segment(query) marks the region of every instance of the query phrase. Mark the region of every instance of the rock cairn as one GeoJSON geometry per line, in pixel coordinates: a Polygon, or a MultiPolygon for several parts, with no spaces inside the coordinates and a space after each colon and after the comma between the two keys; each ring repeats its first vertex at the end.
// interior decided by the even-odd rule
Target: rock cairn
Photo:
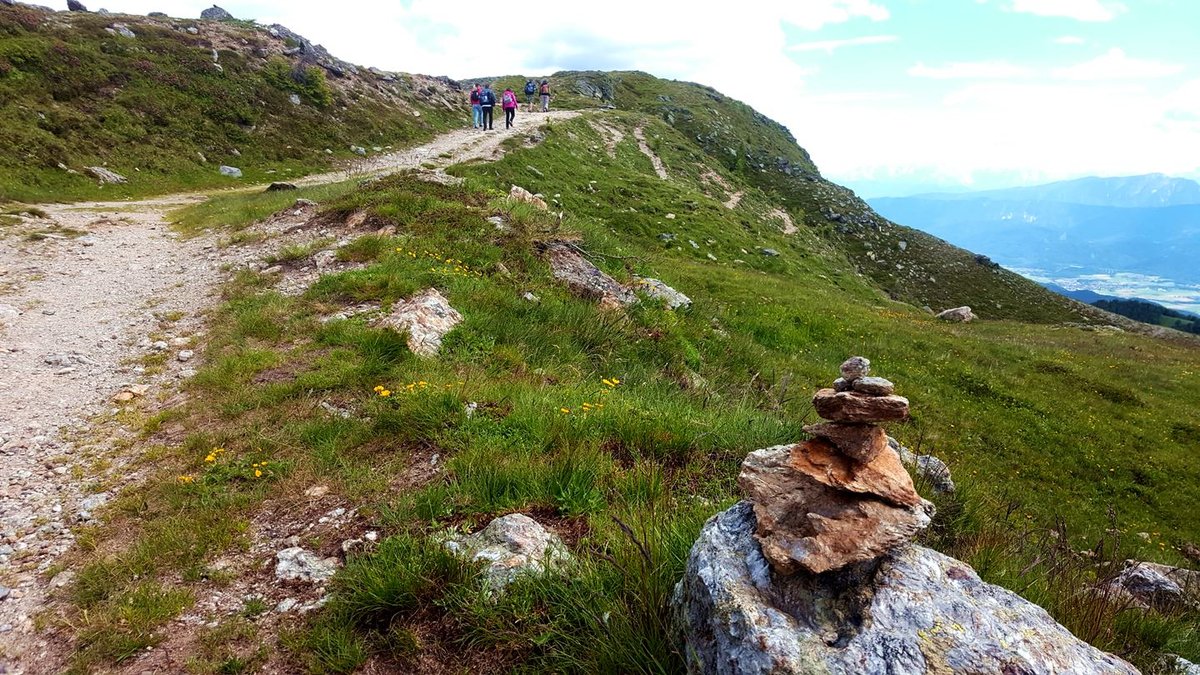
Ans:
{"type": "Polygon", "coordinates": [[[788,575],[800,572],[821,573],[881,557],[909,540],[928,525],[934,508],[918,494],[896,451],[888,445],[888,437],[879,423],[906,419],[909,414],[909,400],[894,394],[895,385],[884,378],[869,376],[870,362],[862,357],[852,357],[841,365],[841,375],[830,388],[819,389],[812,401],[820,417],[830,421],[804,427],[815,438],[798,444],[755,451],[744,462],[738,482],[752,505],[757,521],[756,537],[768,562],[777,573],[788,575]]]}

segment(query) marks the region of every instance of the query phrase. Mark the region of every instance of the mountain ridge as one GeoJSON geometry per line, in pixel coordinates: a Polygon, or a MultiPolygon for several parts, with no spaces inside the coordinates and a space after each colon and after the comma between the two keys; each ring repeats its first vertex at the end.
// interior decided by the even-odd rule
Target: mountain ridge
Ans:
{"type": "MultiPolygon", "coordinates": [[[[921,193],[892,199],[917,199],[950,201],[980,199],[992,199],[1004,201],[1019,201],[1023,200],[1114,207],[1138,208],[1189,205],[1200,204],[1200,183],[1187,178],[1171,177],[1161,172],[1129,176],[1107,177],[1091,176],[1035,185],[975,191],[921,193]]],[[[889,199],[882,196],[869,201],[889,199]]]]}

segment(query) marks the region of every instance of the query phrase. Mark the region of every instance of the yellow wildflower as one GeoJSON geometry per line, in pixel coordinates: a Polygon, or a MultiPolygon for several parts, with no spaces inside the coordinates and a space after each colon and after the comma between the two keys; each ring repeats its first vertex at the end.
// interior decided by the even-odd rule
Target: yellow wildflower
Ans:
{"type": "Polygon", "coordinates": [[[206,456],[204,461],[209,463],[214,462],[215,462],[216,458],[215,454],[210,453],[206,456]]]}
{"type": "Polygon", "coordinates": [[[380,392],[384,390],[386,388],[381,385],[376,385],[373,390],[376,392],[380,392]]]}
{"type": "Polygon", "coordinates": [[[181,475],[176,478],[180,484],[190,484],[194,482],[194,475],[181,475]]]}
{"type": "Polygon", "coordinates": [[[256,469],[254,473],[256,478],[260,477],[262,476],[262,472],[260,469],[256,469]]]}
{"type": "Polygon", "coordinates": [[[392,392],[386,389],[378,393],[382,397],[390,397],[390,396],[392,392]]]}
{"type": "Polygon", "coordinates": [[[568,414],[571,412],[569,408],[560,408],[560,412],[564,414],[568,414]]]}

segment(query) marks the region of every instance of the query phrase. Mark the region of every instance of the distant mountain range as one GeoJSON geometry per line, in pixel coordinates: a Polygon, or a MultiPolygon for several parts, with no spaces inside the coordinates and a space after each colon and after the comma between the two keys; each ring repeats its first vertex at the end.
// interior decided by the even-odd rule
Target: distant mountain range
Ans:
{"type": "Polygon", "coordinates": [[[1091,289],[1103,295],[1138,295],[1173,308],[1195,311],[1200,308],[1200,183],[1151,173],[1143,176],[1112,178],[1087,178],[1035,186],[954,194],[935,194],[868,200],[872,207],[890,220],[926,231],[964,248],[986,254],[999,263],[1041,281],[1053,281],[1068,289],[1091,289]]]}

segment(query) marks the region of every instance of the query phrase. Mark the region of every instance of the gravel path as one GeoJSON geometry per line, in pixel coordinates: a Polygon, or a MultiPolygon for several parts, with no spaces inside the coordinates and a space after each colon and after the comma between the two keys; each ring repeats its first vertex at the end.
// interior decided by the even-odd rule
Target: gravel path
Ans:
{"type": "MultiPolygon", "coordinates": [[[[244,262],[248,251],[218,248],[214,236],[180,239],[167,225],[166,212],[204,199],[203,195],[182,195],[133,202],[91,203],[46,207],[48,219],[28,219],[29,229],[68,228],[86,233],[80,237],[56,234],[37,240],[11,235],[0,239],[0,674],[60,672],[66,655],[63,646],[34,631],[34,619],[54,588],[68,585],[73,574],[69,569],[51,577],[46,573],[73,543],[72,528],[92,520],[92,513],[138,476],[122,469],[132,459],[119,451],[132,443],[121,416],[172,397],[180,380],[193,374],[195,344],[202,341],[203,311],[214,303],[218,285],[227,278],[227,263],[244,262]]],[[[498,157],[504,138],[531,133],[544,122],[569,118],[577,113],[519,114],[514,130],[455,130],[417,148],[366,158],[345,170],[307,177],[296,183],[310,185],[428,165],[440,169],[457,162],[498,157]]]]}

